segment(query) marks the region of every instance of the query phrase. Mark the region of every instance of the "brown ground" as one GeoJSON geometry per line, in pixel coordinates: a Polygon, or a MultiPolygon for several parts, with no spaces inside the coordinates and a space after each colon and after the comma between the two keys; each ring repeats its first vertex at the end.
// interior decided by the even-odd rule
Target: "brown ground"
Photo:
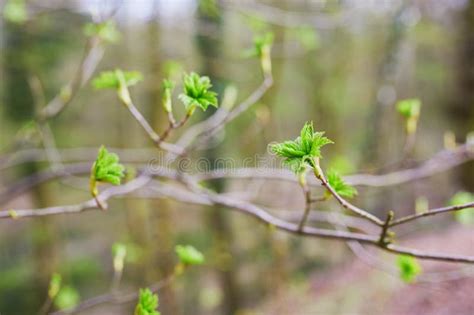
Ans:
{"type": "MultiPolygon", "coordinates": [[[[265,307],[257,314],[286,315],[302,315],[313,314],[336,315],[382,315],[474,315],[474,268],[467,265],[422,261],[424,278],[415,284],[407,285],[394,276],[368,266],[357,258],[330,272],[325,274],[318,273],[312,276],[310,287],[305,288],[299,287],[287,289],[279,295],[268,300],[265,307]],[[435,277],[446,277],[446,271],[456,271],[466,267],[471,269],[471,277],[464,276],[453,280],[443,281],[426,281],[430,274],[436,273],[435,277]]],[[[446,252],[470,255],[474,255],[474,229],[470,227],[462,227],[457,224],[444,231],[430,234],[420,233],[420,236],[409,241],[410,246],[424,250],[437,251],[441,249],[446,252]]],[[[393,255],[381,254],[380,258],[389,263],[395,265],[393,255]]]]}

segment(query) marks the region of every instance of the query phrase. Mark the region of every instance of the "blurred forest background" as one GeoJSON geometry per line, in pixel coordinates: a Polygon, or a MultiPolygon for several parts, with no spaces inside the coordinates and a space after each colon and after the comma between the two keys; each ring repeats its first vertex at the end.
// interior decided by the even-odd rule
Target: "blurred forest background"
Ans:
{"type": "MultiPolygon", "coordinates": [[[[84,23],[112,14],[122,35],[119,42],[107,45],[97,71],[117,68],[142,71],[145,81],[133,89],[133,96],[143,113],[160,130],[168,123],[161,107],[161,82],[173,68],[209,75],[219,93],[230,83],[238,89],[238,100],[243,99],[262,82],[257,59],[244,58],[244,51],[252,45],[253,35],[268,31],[275,33],[272,57],[275,84],[260,102],[229,125],[221,142],[197,156],[232,158],[238,167],[243,158],[266,155],[269,142],[294,138],[306,120],[313,120],[317,130],[324,130],[334,142],[323,162],[349,173],[375,172],[401,158],[404,140],[403,121],[394,108],[397,99],[420,98],[423,104],[413,159],[423,161],[443,149],[447,134],[464,143],[467,132],[474,130],[474,1],[466,0],[366,0],[277,0],[269,1],[191,0],[77,0],[65,1],[31,0],[27,2],[27,19],[21,23],[3,18],[0,22],[0,158],[20,150],[42,148],[37,139],[28,132],[38,98],[31,89],[31,77],[42,83],[46,100],[52,99],[71,78],[79,65],[87,39],[83,31],[84,23]]],[[[354,256],[344,243],[300,238],[272,230],[251,219],[229,211],[179,203],[166,199],[128,199],[111,201],[111,211],[0,222],[0,314],[35,314],[43,303],[52,272],[61,273],[64,282],[76,289],[82,299],[107,292],[113,272],[111,246],[118,241],[128,246],[122,288],[139,289],[170,274],[175,264],[174,245],[188,242],[205,253],[206,265],[193,268],[160,292],[160,310],[166,314],[473,314],[474,282],[468,278],[406,286],[398,278],[368,266],[354,256]]],[[[88,83],[65,110],[50,123],[56,146],[73,161],[80,155],[93,160],[100,144],[119,150],[152,148],[147,138],[118,102],[114,93],[96,91],[88,83]]],[[[474,191],[474,166],[473,162],[424,180],[386,188],[361,188],[355,204],[383,211],[390,209],[406,215],[418,200],[442,207],[457,190],[474,191]]],[[[462,226],[448,214],[407,228],[402,233],[424,248],[448,248],[454,252],[474,254],[472,226],[462,226]]],[[[45,183],[28,192],[0,199],[1,208],[34,208],[79,202],[88,198],[87,178],[45,183]]],[[[248,181],[218,181],[216,189],[240,191],[269,207],[300,212],[304,199],[299,189],[290,183],[248,181]]],[[[0,168],[0,194],[20,178],[49,166],[45,161],[0,168]]],[[[132,314],[133,304],[122,306],[107,305],[85,312],[89,314],[132,314]]],[[[432,263],[437,268],[453,270],[462,266],[432,263]]],[[[383,259],[392,264],[393,257],[383,253],[383,259]]],[[[200,113],[191,124],[207,116],[200,113]]],[[[4,0],[0,5],[2,12],[7,4],[4,0]]],[[[320,206],[328,210],[336,204],[320,206]]],[[[135,156],[129,153],[130,165],[135,156]]]]}

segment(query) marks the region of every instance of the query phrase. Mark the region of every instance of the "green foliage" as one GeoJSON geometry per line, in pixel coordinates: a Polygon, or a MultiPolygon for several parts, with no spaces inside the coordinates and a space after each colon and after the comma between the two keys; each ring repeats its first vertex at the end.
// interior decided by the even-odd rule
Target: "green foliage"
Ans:
{"type": "Polygon", "coordinates": [[[321,148],[325,145],[333,143],[331,140],[324,136],[324,132],[314,132],[313,123],[311,122],[307,122],[302,129],[299,137],[293,141],[288,141],[271,145],[272,152],[285,159],[284,163],[293,171],[298,174],[304,172],[307,166],[313,166],[313,162],[314,158],[321,158],[321,148]]]}
{"type": "Polygon", "coordinates": [[[352,186],[346,183],[337,171],[333,170],[330,170],[327,175],[327,180],[329,184],[337,193],[338,194],[343,197],[352,198],[356,195],[357,195],[357,190],[352,186]]]}
{"type": "Polygon", "coordinates": [[[78,294],[77,290],[70,286],[64,286],[63,289],[62,287],[54,300],[54,303],[57,308],[62,310],[65,309],[69,309],[74,307],[79,303],[80,299],[79,292],[78,294]]]}
{"type": "Polygon", "coordinates": [[[398,264],[400,278],[407,283],[411,283],[415,281],[417,276],[421,273],[422,269],[420,265],[417,260],[413,257],[406,255],[399,255],[397,261],[397,266],[398,264]]]}
{"type": "Polygon", "coordinates": [[[210,79],[206,76],[199,76],[197,73],[193,72],[185,75],[184,80],[184,93],[179,95],[179,99],[183,102],[188,113],[192,113],[197,107],[201,108],[203,111],[207,110],[208,106],[218,107],[217,94],[209,90],[212,86],[210,79]]]}
{"type": "Polygon", "coordinates": [[[28,17],[27,13],[26,4],[24,0],[9,0],[5,5],[3,11],[3,15],[6,20],[12,23],[21,24],[22,24],[26,21],[28,17]]]}
{"type": "Polygon", "coordinates": [[[54,273],[51,278],[49,285],[48,291],[48,295],[50,299],[54,299],[60,291],[62,279],[61,275],[54,273]]]}
{"type": "Polygon", "coordinates": [[[139,299],[134,312],[134,315],[160,315],[160,312],[157,311],[158,305],[158,295],[153,293],[150,289],[146,288],[147,289],[140,289],[139,294],[139,299]]]}
{"type": "Polygon", "coordinates": [[[204,263],[205,259],[203,254],[194,247],[190,245],[176,245],[175,250],[181,263],[185,265],[199,265],[204,263]]]}
{"type": "Polygon", "coordinates": [[[137,71],[123,71],[119,69],[114,70],[116,71],[107,71],[101,72],[99,76],[92,81],[92,85],[97,89],[119,89],[121,83],[122,77],[126,87],[134,85],[143,80],[143,77],[141,73],[137,71]]]}
{"type": "MultiPolygon", "coordinates": [[[[470,225],[474,225],[474,207],[472,208],[468,208],[461,210],[455,212],[454,214],[457,221],[463,224],[470,225]]],[[[474,194],[464,191],[459,191],[450,199],[449,203],[451,206],[460,205],[472,202],[474,202],[474,194]]]]}
{"type": "Polygon", "coordinates": [[[115,185],[120,185],[121,180],[124,176],[124,166],[119,163],[119,158],[116,154],[108,152],[106,148],[102,145],[99,150],[98,155],[91,169],[90,180],[90,192],[95,198],[98,194],[98,190],[97,185],[98,182],[109,183],[115,185]]]}
{"type": "Polygon", "coordinates": [[[105,147],[101,146],[96,160],[93,165],[91,175],[95,181],[100,182],[106,182],[115,185],[119,185],[123,176],[124,178],[124,166],[119,163],[119,157],[114,153],[109,153],[105,147]]]}
{"type": "Polygon", "coordinates": [[[405,117],[408,118],[415,118],[419,117],[421,106],[421,101],[418,99],[404,99],[406,100],[402,100],[398,101],[396,106],[399,113],[405,117]]]}
{"type": "Polygon", "coordinates": [[[89,37],[96,36],[106,42],[114,43],[120,40],[121,36],[120,32],[117,30],[115,22],[113,20],[109,20],[102,23],[87,23],[84,27],[84,34],[89,37]]]}

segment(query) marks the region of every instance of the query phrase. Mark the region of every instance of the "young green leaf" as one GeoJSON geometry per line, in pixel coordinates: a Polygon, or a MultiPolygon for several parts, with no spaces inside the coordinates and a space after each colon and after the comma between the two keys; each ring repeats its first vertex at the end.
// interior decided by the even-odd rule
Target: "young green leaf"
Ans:
{"type": "Polygon", "coordinates": [[[3,9],[3,15],[6,20],[12,23],[21,24],[22,24],[26,21],[28,17],[25,0],[9,0],[5,5],[3,9]]]}
{"type": "Polygon", "coordinates": [[[357,190],[352,186],[346,183],[337,171],[333,170],[329,170],[327,176],[327,180],[329,184],[337,193],[338,194],[343,197],[352,198],[357,195],[357,190]]]}
{"type": "Polygon", "coordinates": [[[274,34],[271,32],[267,32],[261,35],[256,35],[253,40],[254,46],[250,49],[244,52],[244,56],[247,57],[262,57],[266,52],[266,51],[270,49],[274,39],[274,34]]]}
{"type": "Polygon", "coordinates": [[[281,157],[285,158],[284,163],[293,171],[298,174],[305,171],[306,166],[312,166],[312,160],[315,158],[321,158],[321,148],[328,144],[333,143],[331,140],[324,136],[324,132],[314,132],[314,130],[312,122],[307,122],[302,129],[298,138],[292,141],[287,141],[280,143],[272,144],[270,148],[272,152],[281,157]]]}
{"type": "Polygon", "coordinates": [[[112,247],[113,261],[114,270],[117,272],[121,272],[123,269],[125,258],[127,253],[127,249],[125,244],[116,242],[118,243],[114,243],[112,247]]]}
{"type": "Polygon", "coordinates": [[[120,32],[117,30],[115,22],[112,20],[108,20],[102,23],[87,23],[84,27],[84,34],[89,37],[96,36],[102,40],[106,42],[113,43],[117,42],[121,36],[120,32]]]}
{"type": "Polygon", "coordinates": [[[407,283],[411,283],[415,281],[417,276],[421,273],[422,269],[420,265],[417,260],[413,257],[406,255],[399,255],[397,261],[397,266],[398,264],[400,278],[407,283]]]}
{"type": "Polygon", "coordinates": [[[123,71],[119,69],[114,70],[116,71],[107,71],[101,72],[99,76],[92,81],[92,85],[97,89],[120,89],[120,81],[122,77],[124,81],[126,86],[126,87],[134,85],[143,80],[143,77],[141,73],[137,71],[123,71]]]}
{"type": "Polygon", "coordinates": [[[175,250],[181,263],[185,265],[199,265],[204,263],[205,259],[203,254],[194,247],[190,245],[176,245],[175,250]]]}
{"type": "Polygon", "coordinates": [[[101,146],[99,150],[97,158],[92,167],[90,176],[91,192],[93,196],[97,196],[98,193],[97,188],[97,182],[109,183],[113,185],[120,185],[121,180],[124,176],[124,166],[119,163],[119,157],[113,153],[109,153],[105,147],[101,146]]]}
{"type": "Polygon", "coordinates": [[[200,76],[196,73],[193,72],[185,75],[184,80],[184,93],[180,94],[179,98],[183,103],[188,113],[192,113],[197,107],[201,108],[204,112],[210,106],[218,107],[217,94],[214,92],[209,90],[212,86],[210,79],[206,76],[200,76]]]}
{"type": "Polygon", "coordinates": [[[139,294],[139,299],[137,304],[135,308],[134,315],[160,315],[160,312],[157,311],[158,305],[158,295],[153,293],[150,289],[146,288],[147,289],[140,289],[139,294]]]}
{"type": "MultiPolygon", "coordinates": [[[[454,212],[455,217],[457,221],[463,224],[470,225],[474,224],[474,207],[472,208],[468,208],[454,212]]],[[[460,191],[455,194],[449,201],[449,205],[452,206],[464,204],[474,201],[474,194],[464,191],[460,191]]]]}
{"type": "Polygon", "coordinates": [[[51,300],[55,300],[54,299],[60,291],[62,279],[60,274],[54,273],[51,278],[49,285],[48,291],[48,295],[51,300]]]}
{"type": "Polygon", "coordinates": [[[407,118],[418,118],[420,114],[421,105],[421,101],[418,99],[406,99],[404,100],[400,100],[396,105],[398,112],[402,115],[407,118]]]}
{"type": "Polygon", "coordinates": [[[163,97],[162,102],[164,110],[168,113],[172,113],[172,92],[174,88],[174,82],[168,79],[164,79],[163,82],[163,97]]]}
{"type": "Polygon", "coordinates": [[[271,76],[272,69],[271,58],[271,48],[273,41],[274,36],[272,32],[268,32],[263,35],[261,35],[254,37],[254,47],[249,50],[244,52],[244,56],[251,57],[255,56],[260,59],[261,67],[265,76],[271,76]]]}
{"type": "Polygon", "coordinates": [[[79,292],[78,294],[77,290],[70,286],[65,286],[59,290],[59,292],[54,300],[54,303],[57,308],[61,310],[73,308],[74,307],[79,303],[80,299],[79,292]]]}

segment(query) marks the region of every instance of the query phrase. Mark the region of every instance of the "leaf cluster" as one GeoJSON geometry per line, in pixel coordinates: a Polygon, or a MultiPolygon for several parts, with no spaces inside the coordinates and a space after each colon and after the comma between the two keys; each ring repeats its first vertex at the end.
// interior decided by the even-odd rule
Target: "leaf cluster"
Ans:
{"type": "Polygon", "coordinates": [[[97,158],[92,167],[91,174],[91,178],[96,182],[106,182],[115,185],[120,185],[121,180],[124,176],[124,166],[119,163],[119,157],[114,153],[109,153],[105,147],[101,145],[97,158]]]}
{"type": "Polygon", "coordinates": [[[335,190],[337,194],[343,197],[352,198],[357,195],[357,190],[352,186],[346,183],[337,171],[333,170],[329,170],[327,176],[327,180],[330,186],[335,190]]]}
{"type": "Polygon", "coordinates": [[[204,263],[205,259],[203,254],[194,247],[190,245],[177,245],[175,248],[176,253],[181,263],[185,265],[199,265],[204,263]]]}
{"type": "Polygon", "coordinates": [[[158,295],[153,293],[150,289],[146,288],[147,289],[140,289],[139,294],[139,299],[134,312],[134,315],[160,315],[160,312],[157,311],[158,305],[158,295]]]}
{"type": "Polygon", "coordinates": [[[194,72],[189,73],[191,74],[185,74],[184,79],[184,89],[183,93],[179,95],[179,99],[183,102],[187,111],[190,112],[194,111],[194,109],[198,107],[205,111],[210,106],[218,107],[217,94],[214,92],[209,90],[212,86],[210,79],[206,76],[201,76],[194,72]]]}
{"type": "Polygon", "coordinates": [[[421,273],[422,269],[421,266],[415,258],[407,255],[399,255],[397,261],[397,266],[398,264],[400,278],[407,283],[411,283],[415,281],[417,276],[421,273]]]}
{"type": "Polygon", "coordinates": [[[116,71],[107,71],[101,72],[99,76],[92,81],[92,85],[97,89],[116,89],[120,88],[121,81],[122,79],[126,87],[134,85],[143,80],[143,77],[141,73],[137,71],[123,71],[119,69],[114,70],[116,71]]]}
{"type": "Polygon", "coordinates": [[[272,144],[270,148],[272,152],[281,157],[285,158],[284,163],[293,171],[298,174],[303,172],[306,170],[306,166],[314,166],[313,162],[315,158],[321,158],[321,148],[326,145],[333,143],[331,140],[324,136],[324,132],[314,132],[313,123],[311,122],[307,122],[302,129],[298,138],[292,141],[286,141],[282,143],[272,144]]]}

